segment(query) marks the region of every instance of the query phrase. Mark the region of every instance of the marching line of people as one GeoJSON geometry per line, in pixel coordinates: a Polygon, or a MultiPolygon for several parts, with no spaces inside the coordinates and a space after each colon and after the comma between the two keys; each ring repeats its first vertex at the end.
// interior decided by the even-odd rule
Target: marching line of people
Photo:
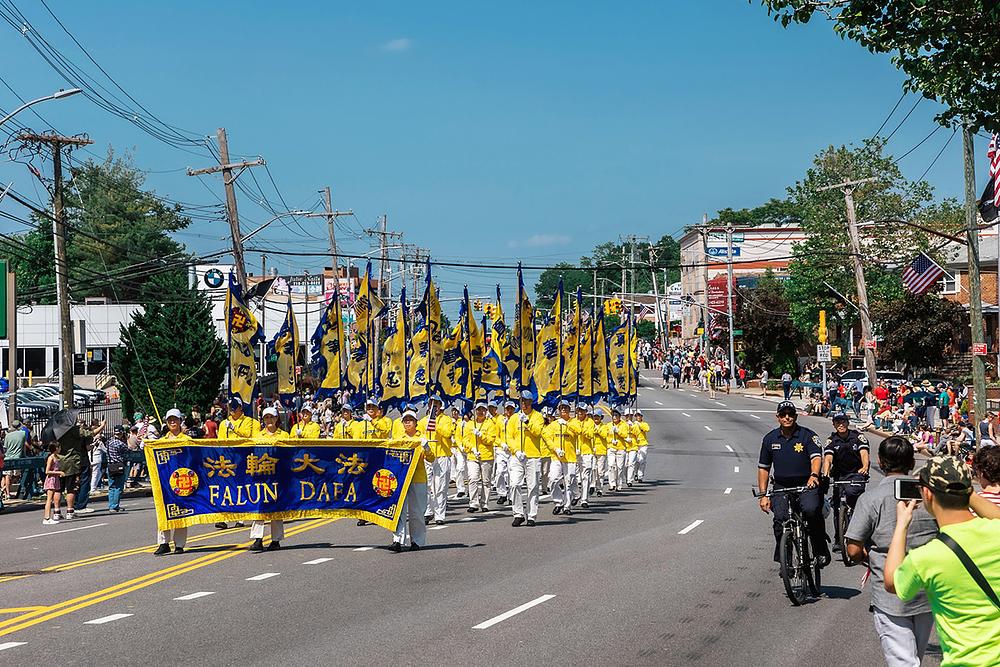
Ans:
{"type": "MultiPolygon", "coordinates": [[[[426,526],[445,524],[448,502],[468,498],[467,514],[492,511],[490,505],[511,507],[513,527],[535,527],[543,492],[552,499],[552,514],[570,516],[577,508],[588,509],[593,499],[644,482],[650,429],[640,410],[560,401],[556,408],[535,409],[533,395],[524,391],[519,401],[479,401],[468,411],[453,406],[447,413],[440,395],[428,398],[425,415],[418,417],[416,406],[406,406],[395,421],[386,415],[376,400],[367,400],[362,416],[345,406],[332,432],[334,440],[418,439],[417,454],[421,459],[403,503],[402,512],[389,550],[418,549],[426,545],[426,526]],[[453,483],[456,494],[448,495],[453,483]]],[[[278,426],[278,411],[271,407],[262,411],[262,423],[244,414],[241,401],[233,400],[218,430],[218,439],[320,439],[320,432],[309,405],[302,406],[294,425],[287,432],[278,426]]],[[[251,551],[278,550],[284,535],[283,520],[254,521],[251,527],[251,551]],[[264,548],[265,522],[269,524],[271,542],[264,548]]],[[[183,553],[188,531],[184,528],[158,532],[156,556],[170,553],[170,541],[175,545],[174,553],[183,553]]],[[[167,429],[161,440],[191,440],[183,430],[184,414],[173,408],[165,417],[167,429]]]]}

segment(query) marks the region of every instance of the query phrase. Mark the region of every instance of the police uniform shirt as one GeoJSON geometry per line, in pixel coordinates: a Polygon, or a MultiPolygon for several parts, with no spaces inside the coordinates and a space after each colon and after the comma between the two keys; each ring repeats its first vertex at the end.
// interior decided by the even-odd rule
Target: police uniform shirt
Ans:
{"type": "Polygon", "coordinates": [[[825,454],[832,455],[831,477],[836,480],[841,479],[850,474],[858,472],[862,467],[861,451],[870,449],[869,444],[865,436],[852,428],[844,437],[835,432],[827,439],[825,454]]]}
{"type": "Polygon", "coordinates": [[[762,441],[758,468],[765,470],[771,469],[775,483],[781,486],[800,486],[807,482],[811,473],[811,460],[822,456],[818,437],[812,430],[797,424],[790,437],[785,437],[779,427],[766,434],[762,441]]]}

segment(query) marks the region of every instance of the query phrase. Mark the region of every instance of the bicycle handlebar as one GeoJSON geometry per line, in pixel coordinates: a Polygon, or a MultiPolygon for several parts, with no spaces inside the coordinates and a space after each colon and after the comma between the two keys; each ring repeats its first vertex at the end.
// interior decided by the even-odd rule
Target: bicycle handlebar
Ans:
{"type": "Polygon", "coordinates": [[[787,494],[794,493],[802,493],[806,491],[818,487],[801,486],[797,487],[787,487],[779,489],[772,489],[767,492],[762,494],[756,489],[752,487],[752,493],[755,498],[770,497],[776,493],[783,493],[787,494]]]}

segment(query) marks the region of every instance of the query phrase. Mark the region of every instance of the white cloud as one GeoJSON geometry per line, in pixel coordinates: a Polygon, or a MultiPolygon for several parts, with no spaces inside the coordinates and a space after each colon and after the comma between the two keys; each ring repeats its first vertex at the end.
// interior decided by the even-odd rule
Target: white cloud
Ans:
{"type": "Polygon", "coordinates": [[[554,234],[536,234],[523,239],[510,240],[507,244],[509,248],[537,248],[569,244],[572,239],[568,235],[554,234]]]}
{"type": "Polygon", "coordinates": [[[398,38],[387,41],[380,46],[381,50],[389,52],[401,52],[410,49],[412,45],[412,40],[404,37],[405,38],[398,38]]]}

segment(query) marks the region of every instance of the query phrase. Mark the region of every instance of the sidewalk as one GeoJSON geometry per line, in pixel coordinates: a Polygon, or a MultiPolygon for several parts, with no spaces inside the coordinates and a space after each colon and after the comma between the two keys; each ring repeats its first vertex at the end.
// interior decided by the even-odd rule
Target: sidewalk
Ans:
{"type": "MultiPolygon", "coordinates": [[[[12,499],[3,502],[3,508],[0,512],[0,516],[7,514],[28,511],[43,511],[45,502],[45,495],[34,499],[25,500],[19,499],[12,499]]],[[[122,493],[122,499],[147,497],[152,496],[152,487],[147,483],[141,481],[138,488],[125,488],[122,493]]],[[[107,508],[107,489],[102,489],[91,493],[88,502],[88,507],[98,511],[107,508]]]]}

